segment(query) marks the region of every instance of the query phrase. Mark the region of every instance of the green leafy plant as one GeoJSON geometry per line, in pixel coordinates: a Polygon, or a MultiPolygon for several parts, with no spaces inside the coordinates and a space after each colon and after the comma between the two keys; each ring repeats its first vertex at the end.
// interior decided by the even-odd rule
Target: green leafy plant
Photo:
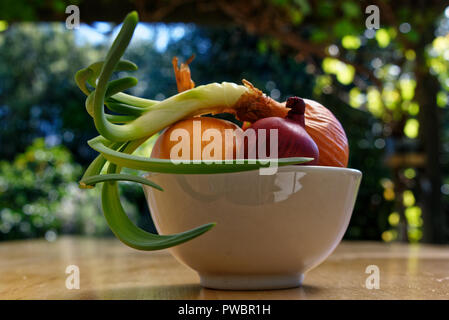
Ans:
{"type": "MultiPolygon", "coordinates": [[[[96,235],[109,234],[108,226],[99,212],[100,204],[98,200],[99,190],[91,190],[87,192],[82,192],[74,181],[79,178],[82,172],[81,166],[73,161],[71,153],[62,145],[49,147],[42,138],[38,138],[22,153],[17,155],[13,161],[0,161],[0,239],[6,240],[44,236],[50,241],[61,233],[96,235]]],[[[125,206],[133,218],[137,215],[136,209],[126,201],[125,206]]]]}

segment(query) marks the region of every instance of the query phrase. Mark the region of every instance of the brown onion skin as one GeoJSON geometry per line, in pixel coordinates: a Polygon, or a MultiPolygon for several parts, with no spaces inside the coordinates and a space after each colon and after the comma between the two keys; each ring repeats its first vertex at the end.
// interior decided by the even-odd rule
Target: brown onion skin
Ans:
{"type": "MultiPolygon", "coordinates": [[[[265,146],[265,152],[269,157],[270,141],[270,129],[278,129],[278,158],[295,157],[309,157],[315,159],[302,165],[317,165],[320,157],[319,150],[316,144],[304,127],[304,108],[306,107],[302,99],[295,97],[288,99],[286,107],[291,108],[286,118],[276,117],[270,117],[261,119],[253,123],[250,128],[256,130],[256,136],[259,137],[259,129],[266,129],[267,144],[265,146]]],[[[247,151],[254,150],[258,151],[258,146],[246,146],[247,151]]]]}
{"type": "MultiPolygon", "coordinates": [[[[225,140],[225,130],[230,129],[235,131],[243,131],[240,127],[230,121],[209,117],[194,117],[181,120],[165,129],[161,135],[157,139],[155,144],[152,149],[151,158],[170,159],[170,155],[172,148],[180,141],[171,141],[170,138],[172,132],[176,129],[184,129],[188,131],[190,135],[190,153],[189,157],[182,155],[182,159],[197,160],[201,160],[194,158],[193,152],[194,148],[193,131],[193,122],[197,121],[201,122],[201,135],[208,129],[218,129],[222,136],[222,160],[226,160],[226,148],[232,148],[232,159],[235,159],[236,155],[236,143],[235,138],[232,145],[226,145],[225,140]]],[[[201,153],[207,144],[211,143],[209,141],[200,141],[201,145],[201,153]]],[[[213,158],[206,157],[202,160],[212,160],[213,158]]]]}
{"type": "Polygon", "coordinates": [[[331,111],[316,101],[305,99],[303,100],[306,104],[305,113],[305,128],[308,133],[316,143],[319,149],[319,158],[318,165],[322,166],[347,167],[349,158],[349,147],[347,137],[345,131],[340,123],[331,111]]]}

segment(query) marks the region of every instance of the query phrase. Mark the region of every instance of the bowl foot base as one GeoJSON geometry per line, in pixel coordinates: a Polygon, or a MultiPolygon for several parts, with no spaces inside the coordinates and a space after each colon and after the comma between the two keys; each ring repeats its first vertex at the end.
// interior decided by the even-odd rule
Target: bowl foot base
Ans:
{"type": "Polygon", "coordinates": [[[300,286],[302,283],[304,278],[304,274],[298,273],[299,274],[275,275],[270,274],[264,275],[247,275],[225,274],[209,274],[199,273],[201,286],[212,289],[231,290],[259,290],[282,289],[292,288],[300,286]]]}

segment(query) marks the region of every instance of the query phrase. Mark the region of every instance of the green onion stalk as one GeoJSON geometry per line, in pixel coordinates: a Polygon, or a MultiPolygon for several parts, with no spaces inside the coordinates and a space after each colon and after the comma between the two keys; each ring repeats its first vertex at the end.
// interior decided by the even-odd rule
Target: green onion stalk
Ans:
{"type": "MultiPolygon", "coordinates": [[[[121,59],[131,39],[138,21],[137,12],[132,12],[126,16],[120,31],[109,50],[105,60],[94,63],[76,73],[75,80],[78,86],[87,97],[85,104],[86,110],[93,119],[99,135],[88,142],[89,146],[100,153],[89,166],[80,181],[80,188],[92,188],[98,183],[103,183],[101,195],[103,213],[110,228],[121,241],[131,247],[142,250],[157,250],[175,246],[195,238],[211,229],[215,224],[209,223],[181,233],[170,235],[158,235],[147,232],[134,225],[127,216],[120,202],[118,186],[118,181],[127,181],[149,186],[163,193],[163,188],[148,179],[135,175],[121,173],[122,167],[151,172],[178,174],[208,174],[245,171],[268,167],[269,163],[246,159],[235,160],[218,163],[212,160],[199,163],[187,163],[175,164],[171,160],[149,158],[133,155],[134,151],[152,136],[168,126],[186,117],[227,110],[235,110],[243,115],[251,105],[272,107],[275,102],[264,95],[247,82],[242,85],[226,82],[203,85],[180,93],[161,101],[157,101],[133,96],[122,92],[136,85],[138,80],[133,77],[126,77],[111,81],[113,73],[119,71],[134,71],[138,68],[133,62],[121,59]],[[105,107],[114,114],[105,113],[105,107]]],[[[277,161],[279,166],[302,163],[313,159],[307,158],[284,158],[277,161]]],[[[253,108],[251,115],[257,109],[253,108]]]]}

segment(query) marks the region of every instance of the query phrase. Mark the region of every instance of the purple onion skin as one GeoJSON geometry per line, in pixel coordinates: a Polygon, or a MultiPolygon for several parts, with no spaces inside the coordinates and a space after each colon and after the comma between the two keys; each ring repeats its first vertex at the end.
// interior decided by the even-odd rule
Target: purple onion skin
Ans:
{"type": "MultiPolygon", "coordinates": [[[[266,129],[266,145],[262,144],[262,147],[265,147],[265,154],[270,157],[270,129],[278,129],[278,158],[295,157],[310,157],[315,159],[302,165],[316,165],[318,162],[319,154],[319,150],[315,142],[305,130],[304,116],[305,104],[303,100],[296,97],[288,98],[286,107],[291,108],[286,118],[276,117],[270,117],[261,119],[252,124],[250,128],[256,131],[256,137],[259,137],[259,129],[266,129]]],[[[258,142],[255,146],[248,146],[248,148],[256,148],[256,155],[258,155],[258,142]]]]}

